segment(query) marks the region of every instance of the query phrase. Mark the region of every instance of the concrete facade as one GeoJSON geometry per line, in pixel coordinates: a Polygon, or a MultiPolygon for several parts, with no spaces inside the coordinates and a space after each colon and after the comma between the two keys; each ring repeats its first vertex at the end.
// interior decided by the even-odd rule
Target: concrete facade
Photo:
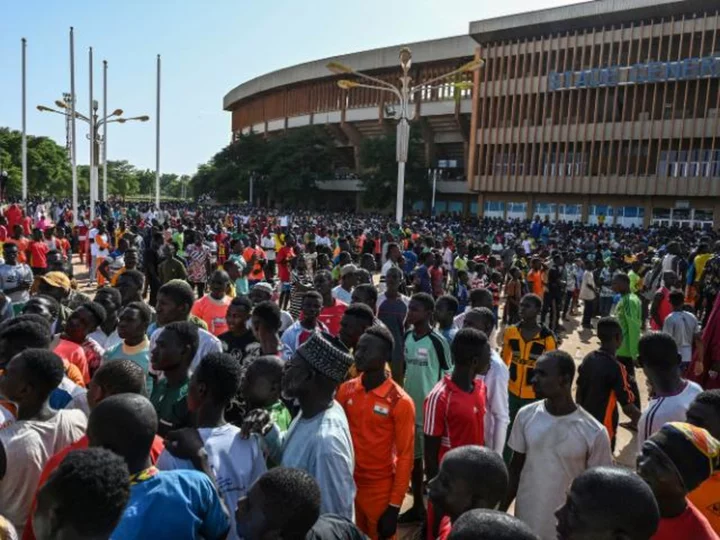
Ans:
{"type": "MultiPolygon", "coordinates": [[[[412,44],[413,58],[412,76],[414,85],[457,68],[474,57],[485,59],[484,69],[465,77],[474,82],[473,89],[460,91],[451,86],[419,93],[414,103],[417,122],[413,125],[425,142],[427,167],[443,169],[443,186],[438,188],[438,211],[517,217],[543,213],[554,219],[596,220],[601,215],[626,225],[668,222],[706,224],[720,221],[720,123],[720,4],[704,0],[599,0],[469,23],[469,35],[412,44]]],[[[396,85],[398,47],[389,47],[300,64],[253,79],[229,91],[222,106],[232,113],[232,136],[251,131],[268,134],[309,125],[324,125],[347,155],[344,170],[358,171],[358,150],[363,138],[393,132],[393,95],[368,89],[341,90],[325,66],[332,59],[396,85]]],[[[345,197],[362,189],[358,182],[339,179],[323,182],[320,188],[347,204],[345,197]]]]}

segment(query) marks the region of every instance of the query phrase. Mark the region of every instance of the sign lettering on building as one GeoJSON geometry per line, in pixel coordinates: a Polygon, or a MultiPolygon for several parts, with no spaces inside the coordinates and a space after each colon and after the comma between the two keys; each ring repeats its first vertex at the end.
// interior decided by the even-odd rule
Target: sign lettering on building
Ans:
{"type": "Polygon", "coordinates": [[[548,75],[548,90],[552,91],[583,88],[592,88],[622,86],[632,84],[642,84],[671,81],[692,80],[707,78],[720,78],[720,56],[710,56],[701,58],[690,58],[678,61],[641,63],[630,66],[616,66],[605,68],[597,68],[578,71],[552,72],[548,75]]]}

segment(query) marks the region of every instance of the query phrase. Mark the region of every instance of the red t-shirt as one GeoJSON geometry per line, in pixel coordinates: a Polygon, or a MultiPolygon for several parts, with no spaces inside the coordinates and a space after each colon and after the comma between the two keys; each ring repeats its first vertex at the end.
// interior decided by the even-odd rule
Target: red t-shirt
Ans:
{"type": "Polygon", "coordinates": [[[278,276],[281,282],[289,283],[291,280],[290,275],[290,271],[288,263],[288,259],[294,257],[295,255],[293,248],[288,246],[282,246],[278,252],[276,257],[276,261],[278,272],[278,276]]]}
{"type": "Polygon", "coordinates": [[[48,246],[42,241],[38,242],[32,241],[29,246],[30,256],[30,266],[34,268],[47,268],[47,261],[46,256],[49,250],[48,246]]]}
{"type": "Polygon", "coordinates": [[[443,293],[443,277],[444,279],[443,268],[433,266],[429,268],[433,293],[434,295],[440,297],[443,293]]]}
{"type": "MultiPolygon", "coordinates": [[[[32,518],[34,514],[37,503],[37,493],[51,475],[57,468],[71,451],[78,450],[83,450],[89,448],[89,440],[86,434],[77,441],[61,450],[52,456],[46,463],[41,474],[33,501],[31,511],[28,516],[24,530],[22,540],[36,540],[32,523],[32,518]]],[[[155,464],[160,455],[164,450],[164,440],[156,435],[152,444],[150,451],[150,458],[152,463],[155,464]]]]}
{"type": "Polygon", "coordinates": [[[423,430],[426,435],[441,438],[439,461],[441,461],[445,453],[451,449],[467,445],[484,445],[484,418],[486,406],[486,389],[483,381],[475,378],[473,392],[466,392],[459,388],[452,380],[450,374],[441,379],[424,400],[424,423],[423,430]]]}
{"type": "Polygon", "coordinates": [[[7,228],[3,225],[0,225],[0,242],[4,242],[7,238],[8,236],[8,232],[7,228]]]}
{"type": "Polygon", "coordinates": [[[30,235],[32,231],[32,220],[29,216],[25,216],[22,220],[23,232],[26,236],[30,236],[30,235]]]}
{"type": "Polygon", "coordinates": [[[691,502],[687,500],[687,508],[683,513],[674,518],[661,518],[659,524],[658,528],[651,540],[676,540],[682,538],[696,540],[718,540],[719,536],[715,533],[707,520],[691,502]]]}
{"type": "Polygon", "coordinates": [[[333,305],[328,307],[324,307],[318,317],[318,320],[327,326],[329,333],[334,336],[338,335],[340,328],[340,324],[342,317],[348,306],[343,302],[333,298],[333,305]]]}
{"type": "Polygon", "coordinates": [[[22,221],[22,211],[18,205],[13,204],[5,211],[5,215],[8,223],[8,228],[11,233],[14,229],[14,225],[20,225],[22,221]]]}

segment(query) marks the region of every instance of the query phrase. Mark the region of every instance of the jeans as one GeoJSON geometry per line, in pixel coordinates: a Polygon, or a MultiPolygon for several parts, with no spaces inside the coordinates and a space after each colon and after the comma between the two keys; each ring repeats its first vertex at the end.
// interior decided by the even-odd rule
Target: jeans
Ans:
{"type": "Polygon", "coordinates": [[[565,293],[562,310],[563,317],[567,316],[568,313],[572,304],[572,302],[574,291],[568,289],[565,293]]]}
{"type": "Polygon", "coordinates": [[[612,308],[613,298],[612,296],[600,296],[599,313],[601,317],[605,317],[609,315],[612,308]]]}
{"type": "Polygon", "coordinates": [[[582,327],[590,327],[593,315],[595,300],[584,300],[584,308],[582,320],[582,327]]]}

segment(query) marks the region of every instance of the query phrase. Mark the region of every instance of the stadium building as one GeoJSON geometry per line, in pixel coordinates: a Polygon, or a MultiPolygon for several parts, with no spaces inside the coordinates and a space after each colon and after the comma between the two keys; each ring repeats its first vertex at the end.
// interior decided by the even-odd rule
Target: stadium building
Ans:
{"type": "MultiPolygon", "coordinates": [[[[484,58],[485,66],[467,77],[475,82],[472,89],[458,89],[450,85],[418,94],[413,103],[417,120],[413,125],[424,141],[428,168],[441,169],[435,211],[502,217],[548,216],[552,219],[613,222],[625,225],[658,224],[711,225],[720,219],[720,16],[717,3],[704,0],[600,0],[469,23],[469,35],[410,44],[413,54],[411,73],[414,85],[452,70],[475,58],[484,58]]],[[[362,184],[356,179],[358,150],[362,139],[395,130],[395,103],[390,94],[362,88],[341,91],[326,65],[331,59],[395,84],[399,75],[396,46],[297,65],[255,78],[231,90],[224,98],[224,108],[232,113],[232,136],[252,131],[269,135],[307,125],[324,125],[337,141],[344,160],[335,177],[319,184],[324,196],[336,206],[361,208],[362,184]]]]}

